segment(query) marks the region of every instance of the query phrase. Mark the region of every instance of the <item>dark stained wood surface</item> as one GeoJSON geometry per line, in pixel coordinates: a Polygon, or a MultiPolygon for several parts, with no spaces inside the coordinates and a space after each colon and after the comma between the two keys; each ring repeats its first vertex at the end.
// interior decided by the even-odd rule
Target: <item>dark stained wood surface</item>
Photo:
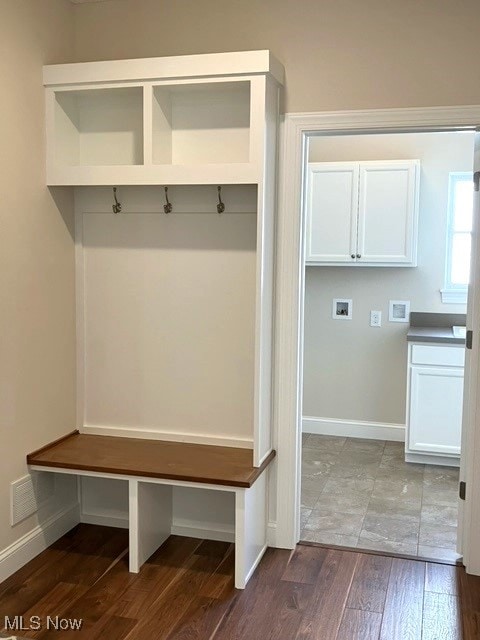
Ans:
{"type": "Polygon", "coordinates": [[[456,596],[440,593],[425,592],[424,596],[423,635],[422,640],[455,640],[462,636],[462,631],[459,602],[456,596]]]}
{"type": "Polygon", "coordinates": [[[425,586],[425,576],[426,570],[425,563],[412,560],[403,560],[395,558],[392,563],[380,636],[380,640],[415,640],[422,637],[423,598],[425,586]]]}
{"type": "Polygon", "coordinates": [[[388,557],[375,555],[367,555],[365,554],[360,556],[355,572],[347,603],[347,607],[364,611],[383,612],[385,604],[391,569],[392,559],[388,557]]]}
{"type": "Polygon", "coordinates": [[[305,584],[316,584],[320,570],[327,554],[327,550],[301,545],[296,550],[291,552],[291,557],[282,576],[282,580],[305,584]]]}
{"type": "Polygon", "coordinates": [[[80,434],[76,432],[27,456],[27,464],[53,468],[61,468],[81,471],[149,477],[246,488],[251,487],[275,456],[275,451],[271,453],[260,467],[253,467],[253,452],[249,449],[141,439],[80,434]]]}
{"type": "Polygon", "coordinates": [[[20,632],[23,637],[50,640],[380,640],[478,640],[480,636],[480,577],[468,576],[462,568],[418,561],[367,555],[361,553],[299,545],[295,552],[269,549],[244,592],[233,589],[234,549],[232,544],[173,536],[143,565],[139,574],[128,573],[128,531],[88,525],[80,525],[0,585],[0,619],[23,615],[25,625],[31,616],[38,615],[44,621],[47,615],[83,619],[81,631],[31,630],[20,632]]]}
{"type": "Polygon", "coordinates": [[[323,563],[315,585],[315,591],[312,599],[304,614],[296,639],[308,640],[336,640],[356,566],[360,556],[354,552],[347,555],[340,551],[329,551],[323,563]]]}
{"type": "Polygon", "coordinates": [[[440,565],[429,562],[426,566],[426,581],[425,590],[429,592],[438,593],[457,596],[459,592],[460,577],[462,572],[461,568],[457,566],[440,565]]]}
{"type": "Polygon", "coordinates": [[[377,612],[352,609],[346,609],[344,613],[339,631],[336,640],[378,640],[380,632],[382,620],[382,614],[377,612]]]}

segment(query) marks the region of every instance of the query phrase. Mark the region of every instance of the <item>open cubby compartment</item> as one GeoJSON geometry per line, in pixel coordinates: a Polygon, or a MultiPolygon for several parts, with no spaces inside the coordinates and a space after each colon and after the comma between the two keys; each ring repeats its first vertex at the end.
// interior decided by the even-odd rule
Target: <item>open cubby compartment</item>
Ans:
{"type": "MultiPolygon", "coordinates": [[[[155,486],[160,491],[170,491],[172,504],[172,533],[176,535],[188,535],[194,532],[227,541],[233,542],[235,535],[235,493],[231,491],[223,491],[213,490],[201,487],[176,486],[165,488],[164,486],[147,483],[155,492],[155,486]]],[[[80,478],[81,511],[82,522],[125,528],[129,526],[129,491],[128,480],[124,479],[84,476],[80,478]]]]}
{"type": "Polygon", "coordinates": [[[80,476],[80,489],[82,522],[97,524],[107,524],[111,526],[128,527],[128,523],[129,515],[128,511],[129,497],[129,491],[128,480],[123,479],[87,476],[80,476]]]}
{"type": "Polygon", "coordinates": [[[152,152],[154,164],[190,165],[236,163],[248,163],[250,158],[250,81],[233,81],[227,82],[213,82],[166,84],[153,86],[153,119],[152,152]]]}
{"type": "Polygon", "coordinates": [[[55,161],[58,166],[143,165],[143,86],[132,86],[130,87],[71,90],[55,90],[55,161]]]}

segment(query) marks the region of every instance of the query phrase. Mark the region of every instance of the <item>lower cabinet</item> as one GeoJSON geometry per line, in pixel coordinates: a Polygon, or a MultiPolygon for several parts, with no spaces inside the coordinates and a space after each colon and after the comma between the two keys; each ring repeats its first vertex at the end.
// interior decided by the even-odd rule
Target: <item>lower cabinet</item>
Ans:
{"type": "MultiPolygon", "coordinates": [[[[463,369],[464,350],[462,346],[443,345],[425,346],[415,349],[416,345],[410,345],[409,367],[406,452],[414,454],[423,454],[432,456],[442,456],[451,457],[458,458],[460,454],[462,422],[464,367],[463,369]]],[[[411,461],[420,456],[412,456],[411,461]]]]}

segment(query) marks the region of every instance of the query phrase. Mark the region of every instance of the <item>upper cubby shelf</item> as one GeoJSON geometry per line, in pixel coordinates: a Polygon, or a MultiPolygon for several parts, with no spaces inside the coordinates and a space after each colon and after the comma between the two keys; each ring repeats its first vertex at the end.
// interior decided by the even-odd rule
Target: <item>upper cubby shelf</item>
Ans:
{"type": "Polygon", "coordinates": [[[55,91],[55,113],[54,144],[55,162],[59,167],[119,165],[140,165],[144,163],[143,143],[143,87],[130,87],[126,88],[61,91],[55,91]]]}
{"type": "Polygon", "coordinates": [[[189,165],[227,163],[248,163],[250,144],[250,82],[226,82],[153,86],[153,163],[160,164],[189,165]]]}
{"type": "Polygon", "coordinates": [[[283,82],[283,69],[267,50],[151,59],[85,63],[48,66],[44,68],[44,82],[47,94],[47,184],[61,185],[257,183],[262,180],[265,148],[265,131],[271,106],[272,86],[277,88],[283,82]]]}

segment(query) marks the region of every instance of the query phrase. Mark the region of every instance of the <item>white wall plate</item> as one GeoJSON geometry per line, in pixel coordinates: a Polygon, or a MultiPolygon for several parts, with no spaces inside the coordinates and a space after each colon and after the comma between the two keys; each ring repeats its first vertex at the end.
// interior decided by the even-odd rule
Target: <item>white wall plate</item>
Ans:
{"type": "Polygon", "coordinates": [[[389,303],[389,321],[392,322],[409,323],[410,307],[410,301],[390,300],[389,303]]]}
{"type": "Polygon", "coordinates": [[[333,299],[332,310],[332,318],[338,320],[351,320],[353,311],[353,303],[352,299],[333,299]]]}

